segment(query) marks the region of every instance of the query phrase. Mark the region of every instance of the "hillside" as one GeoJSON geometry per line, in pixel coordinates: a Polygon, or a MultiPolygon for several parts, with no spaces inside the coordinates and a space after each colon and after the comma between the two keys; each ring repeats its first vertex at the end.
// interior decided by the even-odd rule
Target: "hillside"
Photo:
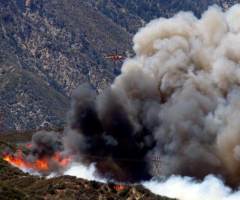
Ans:
{"type": "Polygon", "coordinates": [[[38,0],[30,1],[25,5],[23,1],[17,0],[0,0],[0,80],[1,84],[0,89],[0,102],[2,125],[0,129],[5,130],[14,130],[31,129],[53,125],[58,126],[64,123],[65,114],[69,106],[69,97],[73,89],[83,82],[90,82],[92,86],[98,90],[105,87],[111,82],[115,74],[119,72],[119,66],[113,64],[104,60],[104,55],[113,51],[116,47],[120,50],[125,50],[129,48],[130,40],[129,34],[106,17],[81,1],[73,0],[64,0],[56,1],[38,0]]]}
{"type": "Polygon", "coordinates": [[[0,106],[0,131],[36,129],[44,127],[62,127],[65,121],[66,113],[69,108],[72,90],[82,83],[88,82],[99,92],[110,84],[116,75],[120,73],[121,62],[114,63],[105,59],[104,55],[114,52],[116,48],[120,53],[131,52],[132,35],[142,26],[153,18],[164,16],[165,17],[171,16],[181,10],[191,10],[198,16],[211,4],[216,3],[224,8],[240,1],[232,0],[211,0],[197,1],[187,0],[181,1],[173,0],[169,1],[163,0],[144,0],[140,1],[134,0],[49,0],[0,0],[0,106]]]}
{"type": "MultiPolygon", "coordinates": [[[[139,185],[126,185],[123,189],[119,189],[118,185],[111,183],[104,184],[93,181],[89,181],[81,179],[76,178],[71,176],[66,176],[56,177],[49,179],[43,177],[33,176],[23,172],[16,168],[11,166],[0,158],[0,199],[9,200],[15,199],[22,200],[30,200],[34,199],[43,200],[59,200],[63,199],[74,200],[133,200],[174,200],[165,197],[161,197],[153,194],[151,192],[139,185]]],[[[31,134],[29,133],[24,135],[22,134],[18,134],[0,135],[0,155],[2,155],[4,149],[9,148],[15,148],[15,142],[19,142],[28,141],[31,134]],[[14,142],[9,144],[9,141],[14,142]]]]}
{"type": "Polygon", "coordinates": [[[47,200],[54,199],[59,200],[63,199],[74,200],[94,200],[92,199],[106,200],[110,199],[115,200],[170,200],[169,198],[161,197],[153,194],[141,186],[127,186],[124,190],[118,191],[116,184],[103,184],[92,181],[88,181],[69,176],[65,176],[48,179],[38,177],[29,175],[22,172],[15,168],[10,166],[5,162],[0,159],[0,199],[9,200],[16,199],[20,200],[37,199],[41,200],[43,199],[47,200]]]}
{"type": "Polygon", "coordinates": [[[225,9],[235,4],[240,2],[239,0],[203,0],[199,1],[189,0],[140,0],[142,1],[134,0],[97,0],[99,1],[92,0],[88,0],[89,4],[95,7],[99,10],[106,16],[112,19],[116,23],[125,28],[129,33],[134,33],[141,27],[146,23],[153,19],[161,17],[170,17],[180,11],[192,11],[196,16],[200,17],[203,12],[211,5],[215,4],[220,6],[225,9]]]}

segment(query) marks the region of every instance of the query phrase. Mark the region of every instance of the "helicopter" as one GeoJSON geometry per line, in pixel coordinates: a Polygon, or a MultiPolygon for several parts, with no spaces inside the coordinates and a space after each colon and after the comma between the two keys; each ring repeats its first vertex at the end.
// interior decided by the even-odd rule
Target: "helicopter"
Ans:
{"type": "Polygon", "coordinates": [[[118,54],[117,48],[115,51],[115,54],[109,54],[104,56],[104,58],[110,60],[114,62],[125,60],[127,57],[124,55],[118,54]]]}

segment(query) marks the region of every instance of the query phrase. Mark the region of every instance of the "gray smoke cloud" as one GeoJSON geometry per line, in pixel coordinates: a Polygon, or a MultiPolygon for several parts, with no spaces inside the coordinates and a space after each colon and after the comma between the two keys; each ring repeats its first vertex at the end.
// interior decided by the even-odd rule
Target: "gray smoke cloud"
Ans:
{"type": "MultiPolygon", "coordinates": [[[[231,185],[238,185],[240,181],[240,92],[239,88],[240,80],[240,25],[238,21],[240,14],[240,6],[236,5],[224,13],[218,6],[211,6],[198,20],[191,12],[180,12],[170,19],[162,18],[154,20],[138,31],[133,40],[136,56],[125,61],[122,68],[122,72],[115,80],[111,87],[98,96],[87,86],[82,86],[75,97],[69,128],[82,136],[80,141],[85,141],[78,149],[81,153],[97,156],[107,156],[111,163],[111,167],[106,167],[109,173],[116,173],[108,169],[115,167],[125,172],[131,170],[127,175],[140,168],[141,170],[133,176],[133,180],[142,179],[140,174],[144,172],[167,176],[173,174],[178,174],[202,178],[209,174],[221,175],[231,185]],[[125,159],[142,161],[132,167],[118,160],[125,159]],[[156,156],[158,161],[158,167],[154,169],[156,162],[152,161],[156,156]]],[[[96,166],[99,171],[105,170],[99,160],[92,158],[90,162],[97,162],[96,166]]]]}
{"type": "Polygon", "coordinates": [[[220,175],[230,186],[238,186],[240,182],[240,48],[240,5],[235,5],[227,11],[222,11],[218,6],[212,6],[198,20],[191,12],[180,12],[170,19],[162,18],[154,20],[141,29],[133,38],[135,56],[126,60],[123,65],[121,73],[110,87],[100,95],[96,94],[89,85],[83,85],[74,93],[72,107],[69,117],[69,122],[66,128],[63,143],[66,151],[77,154],[82,163],[89,165],[94,162],[98,173],[105,177],[123,181],[134,181],[145,180],[154,175],[167,176],[175,174],[203,179],[206,175],[211,174],[220,175]]]}
{"type": "Polygon", "coordinates": [[[60,152],[63,151],[64,148],[62,143],[62,139],[58,133],[51,131],[52,132],[40,131],[33,135],[31,143],[31,155],[33,158],[31,159],[37,160],[35,159],[40,159],[48,157],[51,158],[56,152],[60,152]]]}

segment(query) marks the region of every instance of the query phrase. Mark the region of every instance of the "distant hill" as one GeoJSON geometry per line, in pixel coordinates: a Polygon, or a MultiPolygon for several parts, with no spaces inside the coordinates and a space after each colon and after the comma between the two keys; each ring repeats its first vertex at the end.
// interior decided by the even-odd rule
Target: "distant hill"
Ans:
{"type": "Polygon", "coordinates": [[[192,0],[133,0],[88,0],[87,2],[91,5],[95,7],[105,15],[110,18],[116,23],[120,25],[125,28],[129,32],[134,33],[144,24],[155,18],[164,17],[170,17],[180,11],[192,11],[196,16],[200,17],[203,12],[211,5],[215,4],[220,6],[225,9],[237,3],[240,3],[240,0],[198,0],[200,1],[192,0]]]}
{"type": "Polygon", "coordinates": [[[113,52],[116,48],[120,52],[131,51],[132,36],[139,28],[152,19],[161,16],[169,17],[181,10],[192,10],[198,17],[210,5],[215,3],[225,8],[239,1],[229,0],[204,0],[200,1],[190,0],[118,0],[5,0],[0,0],[0,131],[34,129],[44,127],[59,127],[64,125],[65,116],[70,104],[71,91],[83,82],[88,82],[99,92],[110,84],[116,75],[120,73],[120,63],[115,64],[104,59],[104,55],[113,52]]]}
{"type": "Polygon", "coordinates": [[[95,9],[84,3],[86,1],[72,0],[34,0],[30,1],[16,0],[0,0],[0,98],[1,122],[0,130],[13,129],[29,129],[38,128],[42,126],[59,126],[63,124],[66,112],[69,106],[69,97],[73,89],[83,82],[89,82],[92,86],[98,90],[107,86],[113,79],[115,74],[119,73],[119,67],[104,59],[104,55],[113,51],[117,48],[122,52],[130,48],[131,39],[130,34],[121,27],[95,9]]]}

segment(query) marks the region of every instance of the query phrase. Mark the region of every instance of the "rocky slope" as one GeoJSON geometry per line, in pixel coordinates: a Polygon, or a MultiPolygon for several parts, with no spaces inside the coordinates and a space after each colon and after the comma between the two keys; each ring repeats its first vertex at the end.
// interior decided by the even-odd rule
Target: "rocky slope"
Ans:
{"type": "Polygon", "coordinates": [[[0,132],[8,130],[14,130],[37,129],[43,127],[56,127],[63,126],[66,114],[70,104],[70,97],[73,89],[83,82],[88,82],[99,92],[108,85],[120,71],[121,62],[115,64],[105,59],[103,55],[113,52],[116,48],[121,53],[131,50],[131,36],[144,24],[154,18],[162,16],[168,17],[181,10],[191,10],[199,16],[209,5],[215,3],[225,8],[239,1],[235,0],[206,0],[200,1],[186,0],[182,1],[174,0],[169,1],[163,0],[144,0],[140,1],[134,0],[40,0],[0,0],[0,132]]]}
{"type": "Polygon", "coordinates": [[[203,12],[211,5],[215,4],[220,6],[225,9],[235,4],[240,2],[239,0],[203,0],[199,1],[189,0],[140,0],[142,1],[134,0],[97,0],[99,1],[91,0],[86,1],[91,5],[95,7],[99,10],[106,16],[112,19],[116,23],[120,25],[126,29],[129,33],[134,33],[144,24],[155,18],[164,17],[171,17],[176,13],[180,11],[192,11],[196,16],[200,17],[203,12]]]}
{"type": "Polygon", "coordinates": [[[109,84],[112,80],[115,74],[119,72],[119,66],[116,66],[104,59],[104,55],[109,52],[113,51],[116,47],[120,50],[125,50],[129,48],[130,40],[129,34],[102,14],[84,3],[84,1],[72,0],[49,1],[45,0],[24,1],[18,0],[0,0],[0,95],[0,107],[2,115],[2,120],[0,129],[4,130],[9,129],[30,129],[53,124],[57,127],[64,122],[65,114],[69,106],[69,97],[73,89],[83,82],[90,82],[93,87],[99,90],[109,84]]]}

